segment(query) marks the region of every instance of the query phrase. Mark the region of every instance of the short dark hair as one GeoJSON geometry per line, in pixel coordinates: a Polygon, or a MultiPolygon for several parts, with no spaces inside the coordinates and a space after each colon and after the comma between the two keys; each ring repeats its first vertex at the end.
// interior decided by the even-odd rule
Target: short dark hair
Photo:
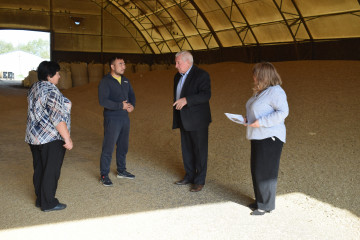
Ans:
{"type": "Polygon", "coordinates": [[[37,72],[39,81],[45,81],[49,80],[46,78],[49,76],[50,78],[54,76],[56,73],[60,71],[60,67],[58,63],[53,61],[44,61],[40,63],[37,69],[37,72]]]}
{"type": "Polygon", "coordinates": [[[113,65],[116,59],[124,60],[124,58],[119,56],[116,56],[112,57],[109,61],[109,66],[111,70],[111,65],[113,65]]]}

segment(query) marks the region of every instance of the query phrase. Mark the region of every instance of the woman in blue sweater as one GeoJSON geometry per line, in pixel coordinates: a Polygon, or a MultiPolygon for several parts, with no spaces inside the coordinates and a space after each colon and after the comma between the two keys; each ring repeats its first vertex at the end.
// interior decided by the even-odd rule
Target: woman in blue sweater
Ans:
{"type": "Polygon", "coordinates": [[[247,137],[251,142],[251,172],[253,185],[255,196],[255,202],[248,206],[254,211],[250,215],[262,215],[275,209],[275,202],[278,172],[281,153],[283,145],[286,139],[286,130],[284,122],[289,113],[289,109],[285,92],[280,86],[282,83],[281,79],[274,66],[270,63],[266,62],[256,64],[253,68],[254,92],[253,96],[249,99],[246,105],[246,115],[247,137]]]}

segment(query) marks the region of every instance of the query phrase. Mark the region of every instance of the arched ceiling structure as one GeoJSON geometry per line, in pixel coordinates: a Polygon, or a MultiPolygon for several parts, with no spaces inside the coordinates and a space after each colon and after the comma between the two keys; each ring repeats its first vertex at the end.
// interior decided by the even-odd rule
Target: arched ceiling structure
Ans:
{"type": "Polygon", "coordinates": [[[139,0],[135,1],[123,0],[109,0],[105,2],[114,6],[132,23],[145,39],[146,47],[142,49],[145,53],[147,46],[155,53],[175,52],[180,49],[199,50],[207,50],[217,48],[252,45],[274,44],[307,41],[360,37],[360,6],[358,1],[354,0],[271,0],[164,0],[139,0]]]}
{"type": "Polygon", "coordinates": [[[360,5],[358,0],[205,0],[0,0],[0,29],[24,29],[44,31],[51,31],[52,35],[52,51],[112,52],[117,52],[133,54],[164,54],[177,52],[181,50],[210,50],[234,47],[260,46],[322,41],[343,39],[360,38],[360,5]]]}

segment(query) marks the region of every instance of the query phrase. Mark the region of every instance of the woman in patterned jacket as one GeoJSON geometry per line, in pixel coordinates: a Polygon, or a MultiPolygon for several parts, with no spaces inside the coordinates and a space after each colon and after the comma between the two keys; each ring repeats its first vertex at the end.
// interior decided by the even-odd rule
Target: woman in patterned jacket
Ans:
{"type": "Polygon", "coordinates": [[[66,149],[70,151],[73,147],[73,143],[70,136],[70,120],[71,102],[59,90],[56,86],[60,78],[59,72],[60,68],[58,63],[51,61],[42,61],[38,67],[37,72],[39,81],[34,83],[29,90],[27,99],[28,101],[28,107],[27,124],[25,140],[29,145],[32,153],[34,170],[33,181],[36,197],[36,201],[35,205],[45,212],[66,209],[66,204],[60,203],[55,197],[57,187],[61,169],[66,149]]]}

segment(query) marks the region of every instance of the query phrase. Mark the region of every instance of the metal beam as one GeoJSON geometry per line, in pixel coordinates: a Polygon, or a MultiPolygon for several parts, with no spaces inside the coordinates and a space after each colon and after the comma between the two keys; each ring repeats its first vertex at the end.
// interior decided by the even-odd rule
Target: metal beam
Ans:
{"type": "Polygon", "coordinates": [[[204,13],[203,13],[195,2],[194,0],[190,0],[191,3],[194,7],[205,23],[210,31],[215,40],[220,48],[224,47],[223,46],[220,40],[217,35],[212,26],[206,17],[204,13]]]}
{"type": "Polygon", "coordinates": [[[232,27],[237,34],[237,35],[243,46],[245,45],[243,40],[242,39],[239,35],[239,33],[233,23],[233,22],[226,13],[220,4],[217,0],[214,0],[220,8],[221,9],[223,13],[226,17],[230,23],[232,27]]]}
{"type": "MultiPolygon", "coordinates": [[[[110,5],[114,6],[107,0],[103,1],[90,0],[94,3],[110,14],[112,16],[119,22],[130,35],[134,40],[141,50],[142,50],[144,54],[145,52],[143,48],[145,46],[141,46],[136,38],[128,29],[125,24],[121,21],[108,10],[107,9],[108,6],[110,5]],[[103,3],[104,3],[107,2],[107,3],[104,7],[103,3]]],[[[142,37],[144,40],[144,41],[151,51],[154,53],[152,49],[146,39],[141,32],[137,27],[127,16],[123,14],[128,21],[132,24],[142,37]]],[[[121,12],[119,9],[118,10],[121,12]]]]}
{"type": "Polygon", "coordinates": [[[247,27],[250,31],[254,38],[256,42],[256,45],[259,45],[259,43],[255,34],[253,31],[253,30],[244,14],[243,13],[240,7],[235,1],[236,0],[232,0],[232,4],[234,4],[242,16],[247,26],[247,27]]]}
{"type": "Polygon", "coordinates": [[[302,23],[304,26],[309,36],[311,42],[312,40],[313,42],[313,38],[311,33],[306,23],[306,22],[303,17],[300,10],[299,9],[295,1],[293,0],[290,1],[293,3],[293,4],[295,8],[298,13],[302,23]]]}

